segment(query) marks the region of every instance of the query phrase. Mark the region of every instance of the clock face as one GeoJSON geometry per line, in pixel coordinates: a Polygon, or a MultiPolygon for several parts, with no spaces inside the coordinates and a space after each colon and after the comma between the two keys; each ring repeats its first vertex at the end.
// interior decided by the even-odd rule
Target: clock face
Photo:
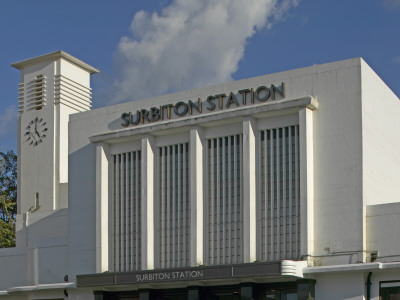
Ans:
{"type": "Polygon", "coordinates": [[[46,126],[46,122],[42,118],[36,117],[36,118],[29,122],[29,123],[25,129],[25,142],[29,144],[28,145],[32,146],[36,146],[41,143],[46,136],[48,130],[46,126]]]}

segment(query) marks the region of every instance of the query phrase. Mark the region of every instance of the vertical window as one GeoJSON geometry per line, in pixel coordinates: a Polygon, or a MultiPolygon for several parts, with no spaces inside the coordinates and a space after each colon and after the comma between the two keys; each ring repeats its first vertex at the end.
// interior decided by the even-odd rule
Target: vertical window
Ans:
{"type": "Polygon", "coordinates": [[[382,300],[400,300],[400,287],[396,287],[398,288],[382,288],[380,292],[382,300]]]}
{"type": "Polygon", "coordinates": [[[140,270],[141,254],[141,220],[140,216],[141,204],[141,151],[135,151],[114,155],[113,176],[114,180],[113,189],[113,235],[112,239],[113,247],[113,263],[115,272],[140,270]]]}
{"type": "Polygon", "coordinates": [[[234,135],[230,136],[208,139],[207,141],[206,163],[207,167],[207,215],[208,230],[206,239],[207,247],[206,251],[207,255],[206,260],[210,265],[237,263],[242,262],[242,208],[242,143],[242,135],[234,135]]]}
{"type": "Polygon", "coordinates": [[[398,281],[385,281],[379,283],[379,289],[380,299],[385,300],[400,300],[400,282],[398,281]]]}
{"type": "Polygon", "coordinates": [[[299,129],[297,125],[287,127],[264,130],[259,132],[259,194],[261,199],[258,202],[259,235],[258,240],[260,250],[258,260],[267,261],[289,259],[298,259],[300,251],[300,212],[299,208],[300,204],[300,180],[299,176],[300,172],[299,163],[299,129]]]}
{"type": "Polygon", "coordinates": [[[182,143],[158,148],[158,186],[157,202],[158,216],[158,238],[156,242],[158,245],[158,266],[161,268],[172,268],[190,266],[190,208],[189,185],[189,143],[182,143]]]}

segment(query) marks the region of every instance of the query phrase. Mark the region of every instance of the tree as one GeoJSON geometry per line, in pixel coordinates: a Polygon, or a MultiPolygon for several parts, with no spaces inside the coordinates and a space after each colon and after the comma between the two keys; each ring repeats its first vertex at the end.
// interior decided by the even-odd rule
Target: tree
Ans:
{"type": "Polygon", "coordinates": [[[15,222],[17,211],[17,156],[13,151],[9,151],[6,153],[0,152],[0,248],[11,247],[15,247],[15,222]]]}

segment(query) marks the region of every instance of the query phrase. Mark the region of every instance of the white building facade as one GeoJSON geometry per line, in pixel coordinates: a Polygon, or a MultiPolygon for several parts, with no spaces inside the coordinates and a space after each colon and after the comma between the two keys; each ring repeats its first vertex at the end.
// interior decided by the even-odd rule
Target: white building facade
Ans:
{"type": "Polygon", "coordinates": [[[400,299],[400,203],[400,188],[398,177],[400,170],[400,103],[398,98],[362,59],[353,59],[263,76],[91,110],[90,75],[99,71],[65,52],[59,51],[13,64],[21,73],[19,91],[17,248],[0,249],[0,299],[208,299],[212,300],[263,299],[400,299]]]}

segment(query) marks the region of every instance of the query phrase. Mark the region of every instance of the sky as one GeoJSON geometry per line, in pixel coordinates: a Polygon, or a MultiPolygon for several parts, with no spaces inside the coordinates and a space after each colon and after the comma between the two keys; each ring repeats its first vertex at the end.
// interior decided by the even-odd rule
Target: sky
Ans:
{"type": "Polygon", "coordinates": [[[209,85],[357,57],[362,57],[398,96],[400,96],[400,0],[180,0],[36,0],[0,0],[0,84],[2,91],[0,98],[0,152],[17,149],[17,91],[19,80],[19,71],[11,67],[12,63],[56,51],[62,50],[99,69],[101,73],[91,76],[93,95],[93,108],[209,85]]]}

